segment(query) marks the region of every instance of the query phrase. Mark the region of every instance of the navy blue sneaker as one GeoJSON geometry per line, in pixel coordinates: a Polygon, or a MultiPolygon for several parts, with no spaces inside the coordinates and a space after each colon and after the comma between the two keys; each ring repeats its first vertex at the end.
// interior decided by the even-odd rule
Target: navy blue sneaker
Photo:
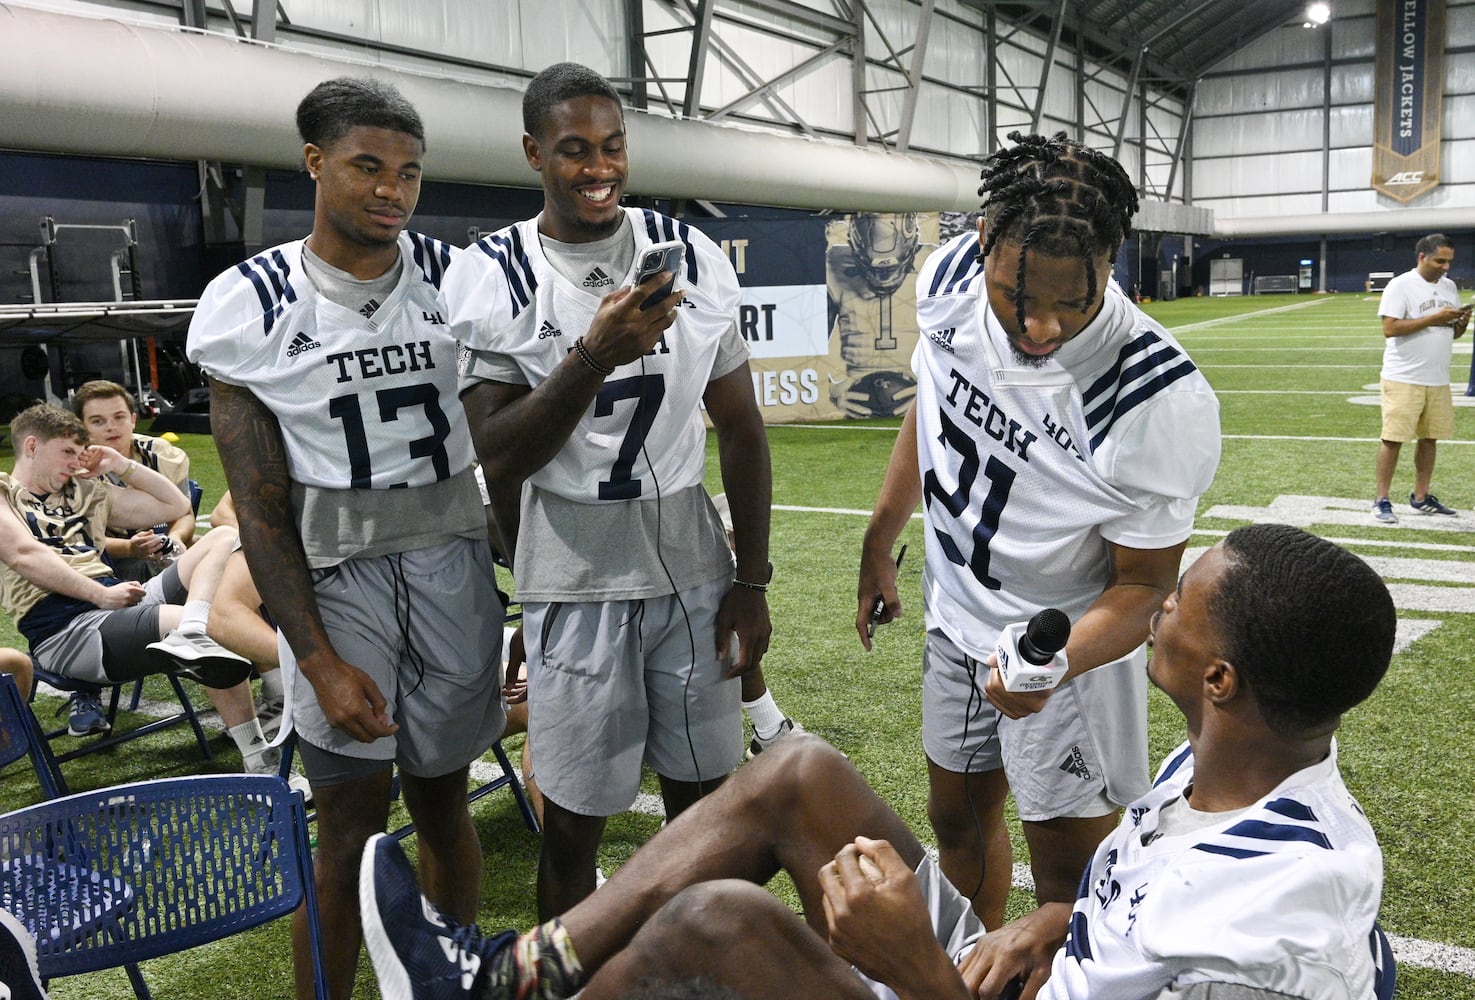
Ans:
{"type": "Polygon", "coordinates": [[[73,693],[68,702],[69,714],[68,735],[75,737],[97,734],[109,734],[112,728],[103,709],[100,692],[95,690],[80,690],[73,693]]]}
{"type": "Polygon", "coordinates": [[[1424,514],[1455,515],[1457,511],[1442,504],[1434,494],[1429,493],[1420,501],[1411,492],[1410,497],[1410,506],[1414,511],[1424,514]]]}
{"type": "MultiPolygon", "coordinates": [[[[384,1000],[443,1000],[498,995],[486,990],[488,977],[500,953],[513,946],[519,936],[511,930],[484,938],[475,925],[462,925],[444,915],[420,893],[415,873],[397,841],[384,834],[376,834],[366,843],[360,869],[359,890],[363,932],[384,1000]]],[[[517,994],[510,988],[505,995],[510,998],[517,994]]]]}
{"type": "Polygon", "coordinates": [[[0,995],[9,1000],[47,1000],[38,972],[34,939],[20,921],[7,911],[0,909],[0,995]]]}

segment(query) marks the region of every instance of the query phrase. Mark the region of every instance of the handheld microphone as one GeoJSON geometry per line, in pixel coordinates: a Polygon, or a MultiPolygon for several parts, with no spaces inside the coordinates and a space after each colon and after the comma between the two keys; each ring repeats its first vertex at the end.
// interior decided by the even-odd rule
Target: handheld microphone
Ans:
{"type": "Polygon", "coordinates": [[[1061,610],[1051,608],[1040,611],[1026,623],[1017,623],[1007,626],[999,636],[995,653],[1005,690],[1012,692],[1037,692],[1053,689],[1067,673],[1068,661],[1064,649],[1071,631],[1071,622],[1061,610]]]}

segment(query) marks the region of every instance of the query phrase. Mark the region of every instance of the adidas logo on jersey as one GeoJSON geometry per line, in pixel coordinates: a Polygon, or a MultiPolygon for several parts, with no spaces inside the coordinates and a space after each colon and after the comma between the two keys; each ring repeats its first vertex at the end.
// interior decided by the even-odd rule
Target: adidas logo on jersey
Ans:
{"type": "Polygon", "coordinates": [[[596,288],[608,286],[614,284],[614,280],[601,268],[597,266],[586,276],[582,284],[585,288],[596,288]]]}
{"type": "Polygon", "coordinates": [[[371,298],[359,311],[360,315],[369,318],[379,309],[381,304],[376,300],[371,298]]]}
{"type": "Polygon", "coordinates": [[[949,328],[944,330],[932,331],[930,330],[926,332],[927,337],[939,347],[949,353],[956,353],[952,343],[957,328],[949,328]]]}
{"type": "Polygon", "coordinates": [[[538,334],[538,340],[547,339],[553,337],[561,337],[563,334],[561,330],[553,325],[550,321],[545,320],[540,327],[538,334]]]}
{"type": "Polygon", "coordinates": [[[1064,772],[1072,774],[1083,780],[1091,780],[1092,775],[1078,746],[1072,748],[1070,753],[1058,768],[1064,772]]]}
{"type": "Polygon", "coordinates": [[[305,332],[299,332],[288,346],[286,353],[287,357],[291,358],[310,350],[319,349],[322,345],[313,339],[305,332]]]}

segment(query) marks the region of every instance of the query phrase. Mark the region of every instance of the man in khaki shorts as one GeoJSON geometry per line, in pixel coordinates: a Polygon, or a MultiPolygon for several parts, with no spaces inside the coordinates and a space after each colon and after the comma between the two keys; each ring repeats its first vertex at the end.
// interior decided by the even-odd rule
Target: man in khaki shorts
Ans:
{"type": "Polygon", "coordinates": [[[1428,234],[1416,244],[1417,266],[1391,280],[1383,293],[1379,309],[1386,349],[1381,373],[1382,438],[1376,462],[1376,493],[1371,512],[1375,522],[1397,524],[1390,497],[1391,483],[1402,443],[1416,439],[1414,489],[1408,500],[1413,511],[1423,514],[1455,515],[1429,491],[1438,439],[1452,437],[1454,426],[1449,374],[1453,340],[1462,336],[1470,320],[1471,307],[1460,308],[1457,287],[1447,276],[1454,254],[1451,240],[1443,234],[1428,234]]]}

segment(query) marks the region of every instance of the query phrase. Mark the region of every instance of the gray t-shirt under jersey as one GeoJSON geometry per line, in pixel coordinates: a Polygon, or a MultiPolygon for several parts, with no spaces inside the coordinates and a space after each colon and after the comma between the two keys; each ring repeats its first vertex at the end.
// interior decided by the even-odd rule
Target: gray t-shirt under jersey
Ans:
{"type": "MultiPolygon", "coordinates": [[[[425,486],[396,489],[325,489],[292,483],[292,501],[309,566],[314,569],[330,567],[346,559],[407,551],[439,544],[454,537],[485,538],[485,520],[473,471],[469,468],[448,478],[425,486]]],[[[304,245],[302,252],[303,269],[324,299],[369,317],[393,291],[400,277],[402,263],[375,279],[361,280],[324,262],[304,245]]]]}

